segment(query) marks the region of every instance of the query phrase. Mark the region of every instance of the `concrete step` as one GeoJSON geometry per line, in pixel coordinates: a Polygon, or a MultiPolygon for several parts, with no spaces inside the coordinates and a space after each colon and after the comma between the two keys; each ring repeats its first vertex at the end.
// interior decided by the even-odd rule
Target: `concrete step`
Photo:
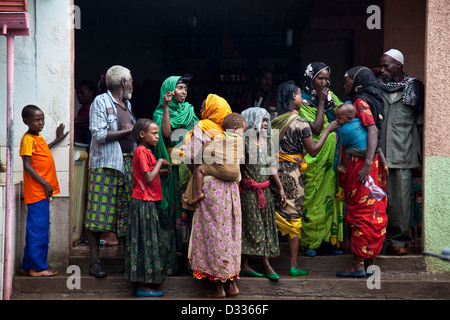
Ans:
{"type": "MultiPolygon", "coordinates": [[[[294,277],[288,276],[289,258],[284,256],[272,261],[272,265],[282,278],[277,282],[273,282],[265,278],[254,278],[242,277],[237,281],[241,292],[239,299],[350,299],[446,299],[450,298],[450,275],[434,275],[426,272],[423,257],[419,256],[379,256],[376,261],[377,265],[380,269],[380,289],[368,289],[367,279],[345,279],[334,276],[336,271],[346,269],[351,263],[352,255],[343,255],[339,256],[317,256],[313,258],[300,256],[299,263],[301,267],[310,271],[308,276],[294,277]]],[[[37,293],[41,299],[59,294],[61,299],[81,299],[88,297],[119,299],[133,298],[134,288],[123,276],[123,257],[119,255],[108,255],[109,251],[105,247],[102,251],[101,257],[109,276],[105,278],[96,278],[88,276],[89,258],[81,251],[70,257],[69,265],[80,267],[79,288],[70,289],[70,285],[75,283],[72,277],[72,271],[66,272],[66,270],[51,278],[35,278],[24,276],[15,276],[14,281],[14,292],[13,299],[29,299],[37,293]]],[[[179,299],[183,297],[190,299],[202,299],[208,288],[208,281],[198,280],[189,275],[179,274],[166,279],[161,287],[168,297],[179,299]]],[[[260,259],[251,259],[251,264],[257,268],[260,259]]],[[[370,278],[371,283],[375,280],[370,278]]]]}
{"type": "MultiPolygon", "coordinates": [[[[352,261],[352,255],[348,254],[338,255],[318,255],[314,257],[308,257],[300,254],[298,258],[299,266],[303,269],[321,272],[334,272],[348,268],[352,261]]],[[[379,255],[376,259],[375,263],[383,271],[414,272],[421,272],[426,271],[425,258],[421,255],[410,254],[405,256],[379,255]]],[[[112,247],[108,246],[101,247],[100,256],[103,264],[107,272],[122,272],[124,264],[124,250],[123,246],[112,247]]],[[[73,249],[69,261],[69,265],[75,265],[84,270],[88,270],[89,266],[89,250],[87,245],[80,245],[73,249]]],[[[269,260],[274,270],[279,273],[288,273],[290,265],[290,260],[287,249],[282,245],[281,256],[269,260]]],[[[262,261],[258,258],[250,258],[250,265],[256,269],[262,269],[262,261]]]]}
{"type": "MultiPolygon", "coordinates": [[[[277,283],[264,278],[241,277],[237,282],[241,293],[236,299],[346,299],[450,299],[450,275],[432,274],[427,272],[423,256],[419,255],[396,256],[384,255],[378,256],[375,262],[380,271],[379,276],[361,279],[336,278],[336,271],[344,270],[352,264],[352,254],[336,255],[319,255],[313,258],[300,255],[298,261],[300,267],[309,271],[309,275],[298,277],[289,277],[289,257],[283,249],[281,256],[271,260],[271,265],[281,278],[277,283]],[[380,289],[373,288],[375,283],[380,284],[380,289]]],[[[89,261],[89,250],[86,244],[73,249],[69,258],[69,271],[61,270],[57,276],[46,278],[36,278],[18,275],[14,277],[12,299],[113,299],[134,299],[134,286],[123,276],[124,254],[123,246],[110,247],[106,246],[101,248],[100,257],[108,274],[106,278],[95,278],[88,275],[89,261]],[[79,267],[79,280],[75,281],[72,268],[79,267]],[[79,287],[71,288],[72,284],[79,284],[79,287]]],[[[208,280],[196,280],[192,276],[181,273],[170,277],[165,280],[160,289],[166,293],[162,299],[204,299],[209,285],[208,280]]],[[[256,269],[262,266],[261,260],[253,257],[249,263],[256,269]]]]}
{"type": "MultiPolygon", "coordinates": [[[[335,273],[312,271],[307,276],[295,277],[280,273],[280,281],[271,281],[265,278],[256,278],[242,277],[236,281],[241,293],[236,299],[383,299],[450,299],[450,276],[423,272],[381,272],[379,279],[379,288],[374,287],[376,278],[353,279],[336,277],[335,273]]],[[[110,273],[106,278],[96,278],[88,276],[86,272],[82,272],[79,282],[79,288],[70,289],[69,285],[74,283],[70,277],[71,273],[65,274],[61,273],[54,277],[44,278],[36,278],[24,276],[15,276],[12,300],[32,299],[35,297],[42,300],[49,299],[85,299],[89,298],[100,299],[134,299],[134,287],[124,277],[122,273],[110,273]]],[[[166,279],[159,289],[165,292],[165,299],[204,299],[209,287],[209,281],[195,279],[189,275],[176,275],[166,279]]]]}

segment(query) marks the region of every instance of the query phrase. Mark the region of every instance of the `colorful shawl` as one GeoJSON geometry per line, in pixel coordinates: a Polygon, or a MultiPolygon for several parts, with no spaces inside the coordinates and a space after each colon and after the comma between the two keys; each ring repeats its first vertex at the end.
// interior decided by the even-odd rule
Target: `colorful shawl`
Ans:
{"type": "MultiPolygon", "coordinates": [[[[328,70],[329,74],[331,74],[331,70],[329,66],[328,66],[322,62],[311,62],[307,67],[304,73],[304,91],[302,92],[303,104],[316,108],[318,107],[318,99],[314,87],[313,82],[315,78],[318,74],[324,70],[328,70]]],[[[329,122],[336,120],[335,116],[334,111],[336,107],[336,100],[339,100],[331,90],[329,93],[327,99],[324,106],[324,111],[327,118],[329,122]]],[[[328,81],[327,87],[331,86],[330,85],[330,78],[328,81]]]]}

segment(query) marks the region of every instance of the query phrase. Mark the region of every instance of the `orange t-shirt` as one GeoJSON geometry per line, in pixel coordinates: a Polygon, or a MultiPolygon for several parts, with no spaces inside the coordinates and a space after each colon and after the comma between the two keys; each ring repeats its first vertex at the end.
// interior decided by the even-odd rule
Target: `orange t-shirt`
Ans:
{"type": "MultiPolygon", "coordinates": [[[[19,153],[21,157],[26,156],[31,156],[31,167],[44,179],[53,187],[53,195],[60,193],[53,156],[46,142],[39,132],[39,136],[35,136],[28,133],[25,133],[21,141],[19,153]]],[[[32,178],[29,174],[24,171],[24,198],[25,204],[34,203],[47,198],[43,185],[32,178]]]]}

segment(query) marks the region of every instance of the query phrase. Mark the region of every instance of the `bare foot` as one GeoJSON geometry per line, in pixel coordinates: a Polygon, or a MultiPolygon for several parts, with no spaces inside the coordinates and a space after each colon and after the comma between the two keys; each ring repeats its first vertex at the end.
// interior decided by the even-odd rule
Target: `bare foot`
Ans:
{"type": "Polygon", "coordinates": [[[195,197],[193,198],[192,203],[193,204],[195,204],[199,201],[204,198],[204,193],[201,193],[199,194],[195,197]]]}
{"type": "Polygon", "coordinates": [[[106,232],[101,234],[101,240],[104,240],[107,244],[108,245],[114,246],[119,244],[119,241],[116,234],[112,232],[106,232]]]}
{"type": "Polygon", "coordinates": [[[226,295],[222,282],[218,281],[218,283],[216,283],[214,289],[207,294],[207,297],[210,298],[222,298],[226,297],[226,295]]]}
{"type": "Polygon", "coordinates": [[[231,281],[228,286],[226,290],[226,294],[229,296],[236,296],[240,294],[240,292],[235,282],[236,281],[231,281]]]}

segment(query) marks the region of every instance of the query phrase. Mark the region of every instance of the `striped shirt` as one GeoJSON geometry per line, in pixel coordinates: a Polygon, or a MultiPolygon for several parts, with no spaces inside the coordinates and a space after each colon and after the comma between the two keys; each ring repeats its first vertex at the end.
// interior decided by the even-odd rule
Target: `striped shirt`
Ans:
{"type": "MultiPolygon", "coordinates": [[[[106,142],[107,130],[118,131],[118,121],[116,105],[118,104],[109,90],[105,93],[97,96],[91,105],[89,115],[89,126],[92,136],[90,147],[89,167],[90,169],[101,168],[109,168],[124,172],[123,161],[123,154],[120,145],[118,141],[106,142]]],[[[136,120],[131,110],[131,104],[127,99],[125,103],[131,115],[134,124],[136,120]]]]}

